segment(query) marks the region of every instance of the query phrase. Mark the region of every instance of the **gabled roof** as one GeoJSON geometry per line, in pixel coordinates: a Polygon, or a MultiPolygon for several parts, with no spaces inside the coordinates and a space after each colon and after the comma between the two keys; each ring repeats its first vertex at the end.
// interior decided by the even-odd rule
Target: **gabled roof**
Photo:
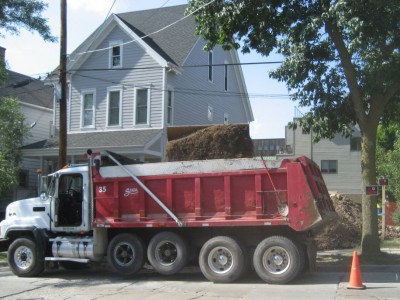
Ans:
{"type": "Polygon", "coordinates": [[[44,108],[53,109],[53,99],[54,91],[52,87],[45,85],[43,81],[18,73],[8,70],[7,71],[8,77],[5,83],[0,86],[0,98],[5,97],[14,97],[18,98],[20,102],[33,105],[42,107],[44,108]]]}
{"type": "Polygon", "coordinates": [[[182,20],[187,5],[175,6],[139,11],[117,14],[117,17],[121,19],[128,27],[140,37],[151,33],[149,37],[144,38],[144,41],[161,55],[166,61],[174,63],[176,65],[182,65],[198,38],[195,34],[196,27],[194,17],[190,16],[182,20]],[[162,31],[156,32],[162,29],[162,31]]]}
{"type": "Polygon", "coordinates": [[[188,55],[194,46],[199,37],[195,35],[195,21],[193,16],[185,17],[184,13],[188,5],[180,5],[153,9],[116,14],[111,16],[94,32],[70,55],[70,62],[68,68],[73,69],[77,68],[89,56],[81,54],[96,49],[101,38],[109,32],[116,22],[129,35],[132,41],[135,40],[147,50],[149,54],[154,56],[157,61],[163,60],[165,65],[172,64],[176,66],[182,65],[188,55]]]}

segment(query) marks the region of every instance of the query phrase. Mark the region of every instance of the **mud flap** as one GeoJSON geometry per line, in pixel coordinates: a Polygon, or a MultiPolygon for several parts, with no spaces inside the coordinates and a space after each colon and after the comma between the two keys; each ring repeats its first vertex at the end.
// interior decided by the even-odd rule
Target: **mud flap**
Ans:
{"type": "Polygon", "coordinates": [[[309,272],[315,272],[316,270],[317,251],[317,248],[314,242],[315,241],[307,241],[306,246],[307,255],[308,261],[308,268],[309,272]]]}

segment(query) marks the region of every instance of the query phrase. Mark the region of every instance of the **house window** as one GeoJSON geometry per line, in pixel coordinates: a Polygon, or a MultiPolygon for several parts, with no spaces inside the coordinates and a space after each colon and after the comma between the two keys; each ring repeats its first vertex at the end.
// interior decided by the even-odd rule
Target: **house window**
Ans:
{"type": "Polygon", "coordinates": [[[172,124],[172,97],[173,99],[172,91],[168,91],[167,96],[167,124],[172,124]]]}
{"type": "Polygon", "coordinates": [[[94,127],[95,113],[95,95],[94,91],[89,90],[91,91],[83,91],[82,94],[82,113],[81,111],[82,119],[82,127],[94,127]]]}
{"type": "Polygon", "coordinates": [[[213,110],[212,106],[208,106],[208,113],[207,111],[208,119],[209,121],[213,121],[213,110]]]}
{"type": "Polygon", "coordinates": [[[351,137],[350,140],[350,151],[361,151],[361,137],[351,137]]]}
{"type": "Polygon", "coordinates": [[[135,91],[135,112],[135,124],[149,124],[149,97],[150,93],[148,88],[142,89],[144,88],[137,88],[135,91]]]}
{"type": "Polygon", "coordinates": [[[226,63],[224,66],[224,91],[228,91],[228,66],[226,63]]]}
{"type": "Polygon", "coordinates": [[[225,125],[229,124],[229,115],[226,113],[224,113],[224,123],[225,125]]]}
{"type": "Polygon", "coordinates": [[[108,94],[108,109],[107,111],[108,115],[107,119],[108,121],[107,125],[110,126],[120,126],[121,112],[121,94],[122,94],[121,90],[110,90],[108,94]]]}
{"type": "Polygon", "coordinates": [[[208,53],[208,80],[212,82],[213,80],[213,53],[214,52],[210,51],[208,53]]]}
{"type": "Polygon", "coordinates": [[[110,42],[110,64],[109,62],[110,68],[118,68],[122,67],[122,41],[112,41],[114,42],[110,42]]]}
{"type": "Polygon", "coordinates": [[[302,133],[303,135],[307,135],[310,134],[310,129],[302,128],[302,133]]]}
{"type": "Polygon", "coordinates": [[[337,174],[338,172],[338,161],[336,160],[321,160],[321,172],[325,174],[337,174]]]}

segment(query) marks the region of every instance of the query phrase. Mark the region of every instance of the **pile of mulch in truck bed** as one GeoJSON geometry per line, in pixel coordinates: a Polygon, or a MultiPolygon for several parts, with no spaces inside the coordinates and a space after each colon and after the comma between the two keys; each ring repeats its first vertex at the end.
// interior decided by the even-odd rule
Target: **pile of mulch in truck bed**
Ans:
{"type": "Polygon", "coordinates": [[[330,196],[333,202],[336,211],[339,217],[327,224],[318,231],[316,237],[316,242],[318,250],[327,250],[353,248],[360,245],[362,229],[362,213],[361,204],[356,203],[344,195],[337,193],[332,193],[330,196]]]}
{"type": "Polygon", "coordinates": [[[195,160],[214,159],[242,158],[249,157],[253,157],[253,144],[249,134],[249,129],[248,125],[214,125],[195,132],[187,136],[168,142],[166,150],[166,161],[172,161],[195,160]]]}

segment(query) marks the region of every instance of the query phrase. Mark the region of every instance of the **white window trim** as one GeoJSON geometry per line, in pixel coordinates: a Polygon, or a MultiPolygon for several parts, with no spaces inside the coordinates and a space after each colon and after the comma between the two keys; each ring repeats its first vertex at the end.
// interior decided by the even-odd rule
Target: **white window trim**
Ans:
{"type": "Polygon", "coordinates": [[[116,87],[111,87],[107,88],[107,98],[106,117],[106,128],[118,128],[122,127],[122,106],[123,92],[123,88],[120,86],[116,87]],[[109,109],[110,97],[109,99],[110,92],[114,92],[112,91],[118,91],[120,92],[119,111],[119,124],[117,125],[108,125],[109,123],[109,109]]]}
{"type": "Polygon", "coordinates": [[[83,129],[91,129],[95,128],[96,120],[96,89],[85,89],[81,91],[81,119],[80,128],[83,129]],[[93,108],[92,106],[93,114],[93,124],[88,126],[85,126],[84,123],[84,96],[88,94],[93,94],[93,108]]]}
{"type": "Polygon", "coordinates": [[[110,41],[109,44],[109,68],[112,69],[118,69],[122,68],[123,64],[123,41],[121,40],[117,40],[113,41],[110,41]],[[114,46],[119,46],[120,48],[120,65],[118,66],[113,66],[113,58],[112,51],[114,46]]]}
{"type": "Polygon", "coordinates": [[[229,123],[229,114],[228,113],[224,113],[224,118],[223,123],[226,125],[230,124],[229,123]]]}
{"type": "Polygon", "coordinates": [[[167,125],[173,125],[174,121],[174,117],[173,119],[174,113],[174,90],[172,89],[168,89],[167,92],[166,110],[166,121],[167,125]],[[169,110],[168,103],[168,95],[170,91],[171,93],[171,112],[170,121],[168,124],[168,114],[169,110]]]}
{"type": "Polygon", "coordinates": [[[207,53],[208,57],[208,64],[207,73],[208,81],[212,83],[213,82],[214,74],[213,62],[214,60],[213,50],[212,50],[207,53]],[[211,71],[211,79],[210,76],[210,69],[211,71]],[[211,55],[211,62],[210,59],[210,53],[211,55]]]}
{"type": "Polygon", "coordinates": [[[208,121],[212,122],[213,120],[213,107],[210,105],[208,105],[207,112],[207,117],[208,121]]]}
{"type": "Polygon", "coordinates": [[[133,111],[133,125],[137,127],[150,126],[150,116],[151,90],[151,86],[149,85],[142,85],[144,86],[139,86],[134,88],[134,92],[133,111]],[[147,121],[148,122],[144,123],[137,124],[136,119],[136,114],[137,90],[141,90],[143,89],[147,89],[147,121]]]}

